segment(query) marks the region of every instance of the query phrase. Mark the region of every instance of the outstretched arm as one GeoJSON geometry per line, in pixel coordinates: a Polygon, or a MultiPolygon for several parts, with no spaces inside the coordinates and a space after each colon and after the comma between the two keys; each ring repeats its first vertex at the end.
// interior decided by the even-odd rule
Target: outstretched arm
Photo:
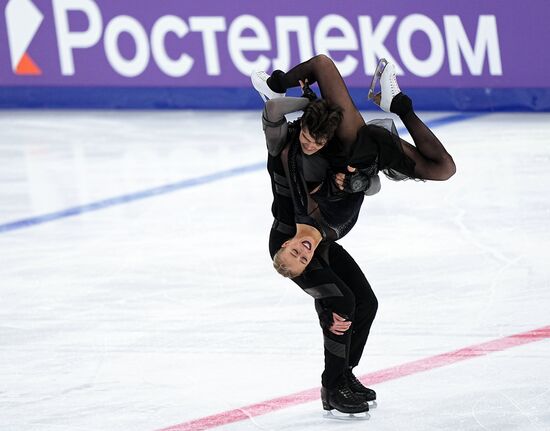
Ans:
{"type": "Polygon", "coordinates": [[[262,117],[262,122],[268,150],[269,154],[273,156],[277,156],[285,146],[286,142],[288,127],[285,117],[286,114],[302,110],[308,105],[309,100],[302,97],[284,97],[268,100],[265,106],[262,117]]]}

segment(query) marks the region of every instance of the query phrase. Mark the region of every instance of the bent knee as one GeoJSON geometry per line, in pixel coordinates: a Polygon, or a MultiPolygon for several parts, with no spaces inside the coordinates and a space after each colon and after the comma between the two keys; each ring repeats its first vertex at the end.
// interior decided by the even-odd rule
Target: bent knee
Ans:
{"type": "Polygon", "coordinates": [[[374,294],[363,297],[357,301],[356,314],[358,317],[364,318],[368,318],[368,320],[373,320],[377,313],[379,305],[377,297],[374,294]]]}
{"type": "Polygon", "coordinates": [[[415,174],[417,174],[419,178],[427,180],[441,181],[445,181],[451,178],[456,172],[456,166],[451,156],[446,156],[436,161],[429,161],[426,163],[416,161],[415,174]]]}
{"type": "Polygon", "coordinates": [[[330,66],[335,67],[336,67],[333,60],[328,56],[324,54],[319,54],[315,56],[314,55],[313,59],[315,62],[324,67],[330,66]]]}
{"type": "Polygon", "coordinates": [[[456,172],[456,165],[452,157],[448,155],[444,160],[442,172],[442,180],[447,180],[451,178],[456,172]]]}

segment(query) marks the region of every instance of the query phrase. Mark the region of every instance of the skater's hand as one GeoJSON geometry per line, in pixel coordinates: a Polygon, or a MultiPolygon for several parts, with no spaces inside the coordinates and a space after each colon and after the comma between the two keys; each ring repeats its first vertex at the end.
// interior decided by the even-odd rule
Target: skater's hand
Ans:
{"type": "MultiPolygon", "coordinates": [[[[343,191],[345,184],[346,173],[337,173],[334,178],[336,184],[339,189],[343,191]]],[[[346,167],[350,173],[356,172],[356,168],[354,168],[350,166],[346,167]]]]}
{"type": "Polygon", "coordinates": [[[336,335],[343,335],[350,327],[352,323],[352,322],[344,318],[333,312],[332,314],[333,316],[333,324],[330,326],[329,331],[336,335]]]}
{"type": "Polygon", "coordinates": [[[307,78],[304,81],[300,80],[299,81],[300,86],[302,90],[302,97],[303,97],[307,98],[310,102],[316,100],[317,96],[315,92],[309,87],[309,84],[307,78]]]}

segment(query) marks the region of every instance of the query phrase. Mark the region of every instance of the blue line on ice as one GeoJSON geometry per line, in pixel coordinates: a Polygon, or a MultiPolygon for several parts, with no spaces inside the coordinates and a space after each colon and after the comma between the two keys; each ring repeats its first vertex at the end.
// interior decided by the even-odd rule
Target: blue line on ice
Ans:
{"type": "MultiPolygon", "coordinates": [[[[220,171],[203,176],[192,178],[169,184],[157,187],[77,206],[50,213],[27,218],[10,222],[4,224],[0,224],[0,234],[34,226],[107,208],[177,191],[225,179],[260,170],[265,168],[267,162],[263,161],[258,163],[237,167],[227,170],[220,171]]],[[[439,118],[426,122],[430,128],[438,127],[475,118],[486,114],[476,113],[461,113],[439,118]]],[[[405,133],[406,129],[400,128],[399,133],[405,133]]]]}

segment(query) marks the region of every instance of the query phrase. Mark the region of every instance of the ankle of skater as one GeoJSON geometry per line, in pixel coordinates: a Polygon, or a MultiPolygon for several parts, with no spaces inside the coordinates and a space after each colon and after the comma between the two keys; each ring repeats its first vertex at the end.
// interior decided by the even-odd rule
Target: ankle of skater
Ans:
{"type": "Polygon", "coordinates": [[[402,121],[406,122],[405,121],[409,116],[414,115],[414,111],[412,101],[412,99],[404,93],[400,91],[393,99],[390,106],[390,111],[398,115],[402,121]]]}
{"type": "Polygon", "coordinates": [[[283,71],[279,70],[274,70],[270,77],[267,80],[267,84],[270,89],[275,92],[280,93],[285,93],[287,89],[285,85],[284,84],[283,79],[285,74],[283,71]]]}

